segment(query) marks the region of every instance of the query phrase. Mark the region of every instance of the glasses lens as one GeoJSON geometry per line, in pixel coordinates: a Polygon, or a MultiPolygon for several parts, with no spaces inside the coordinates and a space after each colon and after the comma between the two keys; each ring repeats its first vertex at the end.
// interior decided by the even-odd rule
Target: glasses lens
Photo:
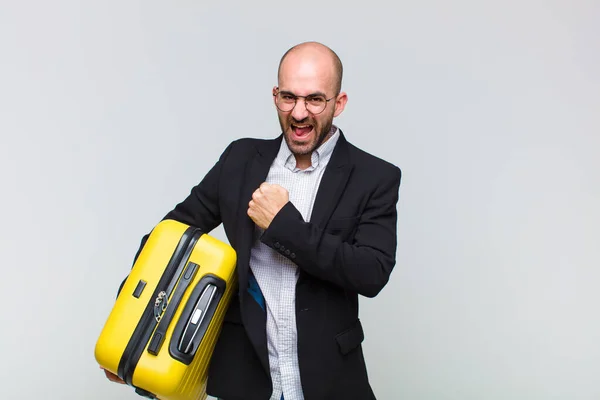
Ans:
{"type": "Polygon", "coordinates": [[[296,100],[295,96],[294,96],[287,94],[278,93],[276,99],[276,103],[278,108],[282,111],[286,112],[291,110],[295,107],[296,100]]]}
{"type": "Polygon", "coordinates": [[[325,97],[321,96],[311,96],[306,99],[307,107],[308,111],[314,114],[318,114],[322,112],[324,109],[327,103],[325,97]]]}

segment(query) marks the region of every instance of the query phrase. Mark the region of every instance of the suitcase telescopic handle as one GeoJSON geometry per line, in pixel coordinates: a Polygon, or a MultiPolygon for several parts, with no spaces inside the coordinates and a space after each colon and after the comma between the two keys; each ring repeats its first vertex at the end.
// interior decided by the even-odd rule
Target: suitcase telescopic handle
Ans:
{"type": "Polygon", "coordinates": [[[213,284],[208,283],[196,303],[179,342],[178,349],[181,353],[189,354],[192,348],[196,348],[199,346],[194,346],[201,338],[199,334],[200,328],[206,317],[217,292],[217,287],[213,284]]]}
{"type": "Polygon", "coordinates": [[[172,333],[169,345],[169,353],[171,357],[188,365],[194,360],[204,340],[225,292],[227,284],[225,280],[210,273],[202,276],[196,284],[190,295],[185,302],[185,304],[172,333]]]}

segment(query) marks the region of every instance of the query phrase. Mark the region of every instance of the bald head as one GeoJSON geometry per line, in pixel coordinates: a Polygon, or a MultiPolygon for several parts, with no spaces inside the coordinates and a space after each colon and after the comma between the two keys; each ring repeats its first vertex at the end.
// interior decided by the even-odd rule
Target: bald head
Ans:
{"type": "Polygon", "coordinates": [[[318,42],[306,42],[297,45],[291,48],[284,54],[279,63],[278,76],[280,82],[282,79],[282,75],[287,64],[292,64],[296,65],[303,62],[316,64],[331,71],[331,76],[334,93],[336,95],[340,93],[341,89],[343,73],[343,67],[341,61],[335,52],[328,47],[318,42]]]}

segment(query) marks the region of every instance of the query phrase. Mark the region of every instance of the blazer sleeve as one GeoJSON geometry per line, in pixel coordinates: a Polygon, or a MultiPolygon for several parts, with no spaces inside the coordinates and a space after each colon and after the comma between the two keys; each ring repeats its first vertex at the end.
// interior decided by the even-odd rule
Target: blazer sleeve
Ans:
{"type": "Polygon", "coordinates": [[[291,202],[287,203],[274,218],[261,237],[261,241],[272,248],[283,246],[293,252],[287,255],[300,268],[312,275],[368,297],[375,297],[387,283],[395,263],[397,240],[397,206],[401,176],[401,170],[395,166],[380,183],[371,196],[359,220],[353,243],[343,242],[340,237],[326,232],[310,222],[305,222],[301,214],[291,202]]]}

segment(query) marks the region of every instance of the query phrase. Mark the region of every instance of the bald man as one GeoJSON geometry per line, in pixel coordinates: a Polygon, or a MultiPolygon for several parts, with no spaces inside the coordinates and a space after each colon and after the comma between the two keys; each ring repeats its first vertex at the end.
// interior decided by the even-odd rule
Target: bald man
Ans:
{"type": "Polygon", "coordinates": [[[344,111],[348,98],[341,90],[343,71],[342,64],[335,52],[320,43],[308,42],[293,47],[284,54],[279,65],[278,85],[271,90],[282,133],[272,140],[240,139],[230,144],[210,171],[191,191],[190,195],[165,215],[164,219],[174,219],[209,232],[222,223],[228,239],[237,252],[239,288],[225,316],[225,321],[211,360],[207,390],[208,394],[224,400],[355,400],[375,399],[368,377],[361,344],[365,336],[359,317],[358,295],[374,297],[385,287],[395,264],[397,236],[397,205],[401,174],[399,168],[352,145],[332,120],[344,111]]]}

